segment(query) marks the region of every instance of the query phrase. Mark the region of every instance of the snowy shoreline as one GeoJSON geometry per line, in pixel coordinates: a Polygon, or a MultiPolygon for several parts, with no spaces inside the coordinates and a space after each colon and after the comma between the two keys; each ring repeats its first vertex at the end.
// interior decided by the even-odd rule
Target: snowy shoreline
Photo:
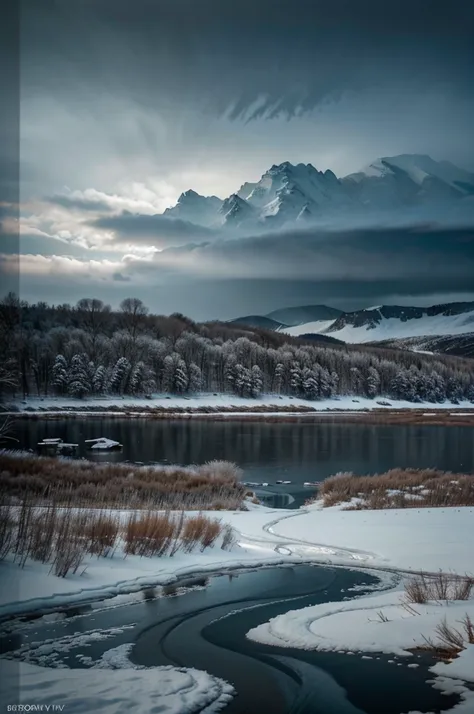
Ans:
{"type": "Polygon", "coordinates": [[[124,398],[108,398],[80,399],[51,397],[17,400],[6,405],[3,415],[24,419],[47,419],[80,417],[109,418],[191,418],[196,419],[269,418],[288,419],[338,417],[350,416],[360,418],[388,418],[392,416],[423,419],[435,416],[467,419],[474,418],[474,404],[465,400],[457,404],[449,402],[440,403],[361,398],[349,396],[315,401],[280,395],[266,395],[259,399],[242,398],[224,394],[207,395],[203,394],[192,398],[186,397],[158,395],[150,399],[128,397],[124,398]]]}

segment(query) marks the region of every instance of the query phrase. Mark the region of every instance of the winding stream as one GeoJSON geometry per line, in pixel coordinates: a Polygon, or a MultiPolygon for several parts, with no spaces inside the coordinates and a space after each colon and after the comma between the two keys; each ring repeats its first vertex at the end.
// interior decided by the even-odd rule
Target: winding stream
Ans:
{"type": "Polygon", "coordinates": [[[60,620],[52,622],[40,619],[15,627],[11,633],[4,632],[0,640],[1,651],[44,666],[88,667],[97,665],[106,651],[128,643],[133,644],[129,657],[134,664],[148,667],[169,664],[203,669],[232,683],[239,693],[225,710],[226,714],[251,714],[261,712],[277,714],[396,714],[412,711],[441,711],[453,706],[458,698],[441,694],[425,681],[430,678],[427,668],[433,661],[427,656],[408,659],[383,656],[366,659],[361,652],[351,655],[269,647],[248,640],[245,635],[248,630],[273,617],[289,610],[356,596],[351,589],[357,586],[358,594],[364,594],[378,582],[375,576],[353,570],[305,565],[298,565],[219,574],[141,593],[129,604],[111,607],[111,603],[100,603],[64,611],[60,620]],[[415,669],[406,667],[413,660],[421,666],[415,669]]]}

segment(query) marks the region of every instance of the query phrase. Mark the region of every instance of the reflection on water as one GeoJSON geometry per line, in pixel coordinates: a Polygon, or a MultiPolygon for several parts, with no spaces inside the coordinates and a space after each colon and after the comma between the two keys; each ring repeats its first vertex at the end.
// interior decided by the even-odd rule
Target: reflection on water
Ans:
{"type": "Polygon", "coordinates": [[[20,421],[14,426],[22,447],[32,448],[44,438],[61,437],[66,441],[80,444],[80,455],[91,459],[91,452],[84,449],[84,439],[105,436],[124,444],[123,452],[97,455],[92,458],[152,463],[200,464],[213,459],[223,459],[237,462],[245,471],[245,479],[273,484],[280,479],[288,479],[295,483],[319,480],[339,471],[353,471],[360,474],[379,472],[395,467],[435,467],[446,470],[472,472],[474,468],[474,443],[471,427],[384,425],[341,423],[334,419],[321,422],[287,422],[241,421],[116,419],[87,418],[70,420],[20,421]]]}

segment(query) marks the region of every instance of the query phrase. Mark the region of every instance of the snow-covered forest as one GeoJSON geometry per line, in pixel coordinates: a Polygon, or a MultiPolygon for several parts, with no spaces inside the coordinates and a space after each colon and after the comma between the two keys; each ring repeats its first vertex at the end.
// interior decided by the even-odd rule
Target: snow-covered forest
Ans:
{"type": "Polygon", "coordinates": [[[194,394],[199,392],[230,393],[241,396],[258,398],[262,393],[293,395],[313,400],[344,394],[433,402],[469,400],[474,402],[474,373],[472,360],[358,346],[322,345],[266,330],[237,327],[227,323],[196,323],[180,314],[166,316],[152,315],[138,298],[123,299],[119,311],[113,311],[99,299],[82,299],[75,306],[65,305],[51,307],[44,303],[26,304],[11,293],[0,302],[0,387],[2,396],[33,396],[66,395],[80,398],[98,395],[131,395],[147,397],[153,393],[194,394]]]}

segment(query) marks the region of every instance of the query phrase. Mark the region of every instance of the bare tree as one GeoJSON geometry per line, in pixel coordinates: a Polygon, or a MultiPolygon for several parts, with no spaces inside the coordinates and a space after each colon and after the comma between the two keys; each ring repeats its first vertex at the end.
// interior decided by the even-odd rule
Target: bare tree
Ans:
{"type": "Polygon", "coordinates": [[[97,343],[99,336],[103,333],[108,320],[110,320],[111,309],[109,305],[104,304],[102,300],[95,298],[83,298],[76,304],[76,309],[79,314],[83,329],[90,335],[91,341],[91,359],[95,361],[97,349],[97,343]]]}
{"type": "Polygon", "coordinates": [[[122,314],[122,322],[124,327],[134,340],[136,338],[144,322],[144,319],[148,313],[148,309],[140,299],[136,298],[126,298],[120,303],[120,307],[122,314]]]}

